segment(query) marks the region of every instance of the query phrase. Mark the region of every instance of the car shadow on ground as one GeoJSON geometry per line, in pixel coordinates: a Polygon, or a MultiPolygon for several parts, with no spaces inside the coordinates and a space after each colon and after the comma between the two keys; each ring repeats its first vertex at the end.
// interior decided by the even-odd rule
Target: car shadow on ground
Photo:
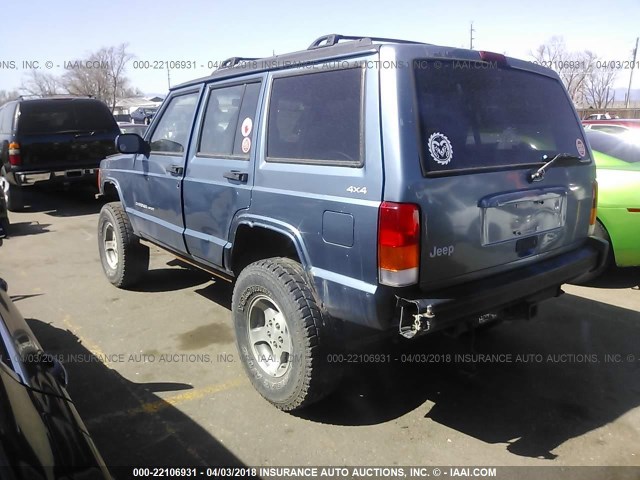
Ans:
{"type": "Polygon", "coordinates": [[[24,199],[25,205],[24,212],[37,212],[46,214],[55,217],[60,217],[83,216],[98,213],[107,200],[103,198],[96,199],[95,196],[98,192],[97,187],[90,184],[79,184],[77,185],[72,185],[67,188],[56,186],[39,186],[29,187],[24,189],[24,199]]]}
{"type": "Polygon", "coordinates": [[[417,408],[424,410],[425,430],[429,430],[429,422],[436,422],[488,443],[504,443],[508,451],[519,456],[555,459],[554,449],[568,440],[608,424],[640,404],[640,360],[637,341],[640,336],[640,313],[570,295],[540,304],[540,317],[529,322],[521,321],[502,324],[476,338],[473,351],[459,341],[438,334],[405,348],[380,349],[377,353],[390,354],[392,361],[385,363],[361,363],[354,365],[340,389],[323,402],[313,405],[297,414],[311,421],[343,425],[372,425],[396,419],[417,408]],[[486,360],[473,362],[465,354],[483,354],[486,360]]]}
{"type": "Polygon", "coordinates": [[[203,271],[193,269],[179,268],[169,268],[151,269],[144,274],[144,279],[134,286],[128,288],[133,291],[140,292],[157,293],[180,290],[195,287],[211,281],[211,275],[203,271]]]}
{"type": "Polygon", "coordinates": [[[11,238],[16,237],[34,235],[50,232],[49,228],[52,224],[30,221],[28,222],[24,222],[12,223],[9,227],[8,232],[4,232],[8,235],[7,236],[6,240],[10,240],[11,238]]]}
{"type": "Polygon", "coordinates": [[[188,385],[171,383],[133,383],[101,363],[100,354],[94,356],[73,333],[35,319],[27,319],[27,322],[46,351],[61,358],[68,372],[70,394],[77,408],[105,461],[117,478],[119,473],[128,479],[132,473],[116,468],[131,466],[242,466],[241,461],[205,430],[180,411],[153,393],[160,391],[177,391],[192,388],[188,385]]]}

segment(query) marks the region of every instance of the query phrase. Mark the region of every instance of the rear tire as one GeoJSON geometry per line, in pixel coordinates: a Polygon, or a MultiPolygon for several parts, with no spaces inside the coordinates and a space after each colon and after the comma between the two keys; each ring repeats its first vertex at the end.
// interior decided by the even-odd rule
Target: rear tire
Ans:
{"type": "Polygon", "coordinates": [[[20,186],[9,183],[6,179],[3,178],[3,189],[5,197],[8,210],[12,212],[21,212],[24,208],[24,189],[20,186]]]}
{"type": "Polygon", "coordinates": [[[8,218],[0,218],[0,226],[4,232],[4,234],[8,237],[10,236],[9,232],[10,228],[10,222],[8,218]]]}
{"type": "Polygon", "coordinates": [[[98,244],[101,261],[104,272],[110,282],[115,286],[121,288],[127,288],[135,284],[149,268],[149,248],[141,244],[139,239],[134,233],[128,217],[120,202],[112,202],[104,205],[101,210],[98,225],[98,244]]]}
{"type": "Polygon", "coordinates": [[[327,356],[329,337],[323,316],[314,298],[301,265],[293,260],[286,258],[270,258],[250,264],[240,273],[233,292],[232,306],[237,346],[242,363],[254,387],[265,399],[283,411],[291,411],[305,407],[329,394],[339,382],[340,374],[337,364],[329,364],[327,356]]]}

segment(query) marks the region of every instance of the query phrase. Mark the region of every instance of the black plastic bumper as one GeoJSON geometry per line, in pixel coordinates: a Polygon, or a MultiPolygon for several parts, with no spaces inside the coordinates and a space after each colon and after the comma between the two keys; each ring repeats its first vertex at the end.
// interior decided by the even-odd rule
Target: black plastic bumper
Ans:
{"type": "Polygon", "coordinates": [[[452,326],[460,320],[500,311],[518,304],[534,304],[539,301],[559,295],[561,285],[577,278],[590,271],[600,269],[606,261],[608,242],[591,237],[581,248],[512,271],[430,293],[428,298],[416,298],[398,297],[398,310],[400,323],[422,322],[424,332],[429,332],[452,326]]]}

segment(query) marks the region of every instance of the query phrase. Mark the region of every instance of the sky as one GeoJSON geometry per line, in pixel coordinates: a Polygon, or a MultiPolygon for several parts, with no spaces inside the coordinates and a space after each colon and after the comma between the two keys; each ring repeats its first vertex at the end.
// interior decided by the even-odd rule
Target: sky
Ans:
{"type": "MultiPolygon", "coordinates": [[[[80,59],[101,48],[128,43],[128,50],[138,62],[191,61],[194,68],[169,70],[169,81],[166,69],[138,68],[131,61],[126,72],[133,85],[147,94],[164,94],[171,85],[210,74],[209,64],[232,56],[263,57],[304,49],[316,38],[324,34],[367,35],[415,40],[433,44],[468,48],[470,23],[474,26],[474,48],[531,60],[531,52],[554,36],[563,36],[569,50],[590,50],[605,60],[630,60],[636,37],[640,36],[640,0],[539,0],[535,2],[453,0],[400,0],[388,1],[326,0],[311,3],[289,0],[273,1],[238,0],[222,2],[214,0],[108,0],[85,1],[2,0],[4,24],[0,50],[0,90],[19,89],[27,69],[23,68],[23,61],[38,61],[41,70],[58,75],[63,74],[65,63],[80,59]]],[[[619,70],[616,81],[616,87],[627,87],[630,70],[619,70]]],[[[633,88],[640,88],[640,72],[634,74],[633,88]]]]}

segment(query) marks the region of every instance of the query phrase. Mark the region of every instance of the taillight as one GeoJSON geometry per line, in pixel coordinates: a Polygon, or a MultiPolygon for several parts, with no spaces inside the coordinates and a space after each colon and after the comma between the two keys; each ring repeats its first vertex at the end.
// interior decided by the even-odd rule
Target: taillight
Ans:
{"type": "Polygon", "coordinates": [[[20,147],[19,143],[13,142],[9,144],[9,163],[12,165],[16,165],[16,166],[21,164],[20,147]]]}
{"type": "Polygon", "coordinates": [[[393,286],[404,286],[414,284],[418,282],[420,254],[420,211],[417,205],[405,203],[383,202],[379,209],[378,238],[378,256],[379,280],[381,284],[393,286]]]}
{"type": "Polygon", "coordinates": [[[589,235],[593,234],[595,230],[595,226],[597,215],[597,207],[598,189],[598,185],[596,180],[594,180],[592,186],[593,195],[590,215],[589,228],[589,235]]]}

